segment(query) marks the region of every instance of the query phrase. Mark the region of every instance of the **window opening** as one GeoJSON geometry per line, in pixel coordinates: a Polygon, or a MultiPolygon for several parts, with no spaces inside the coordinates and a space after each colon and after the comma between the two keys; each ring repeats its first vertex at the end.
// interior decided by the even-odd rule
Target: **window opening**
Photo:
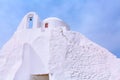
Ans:
{"type": "Polygon", "coordinates": [[[33,26],[33,17],[29,17],[29,21],[28,19],[29,23],[29,28],[32,28],[33,26]]]}
{"type": "Polygon", "coordinates": [[[45,28],[48,28],[48,23],[45,23],[45,28]]]}

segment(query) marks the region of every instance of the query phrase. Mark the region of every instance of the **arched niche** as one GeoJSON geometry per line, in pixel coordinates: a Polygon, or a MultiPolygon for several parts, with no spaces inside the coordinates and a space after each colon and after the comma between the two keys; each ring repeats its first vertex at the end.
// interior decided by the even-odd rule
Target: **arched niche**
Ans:
{"type": "Polygon", "coordinates": [[[34,12],[30,12],[26,14],[22,20],[18,27],[18,30],[26,29],[33,28],[37,28],[41,27],[41,23],[38,15],[34,12]]]}

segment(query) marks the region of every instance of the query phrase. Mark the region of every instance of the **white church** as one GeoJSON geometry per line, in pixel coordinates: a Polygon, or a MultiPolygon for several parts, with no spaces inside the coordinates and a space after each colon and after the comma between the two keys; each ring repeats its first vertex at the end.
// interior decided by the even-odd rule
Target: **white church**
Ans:
{"type": "Polygon", "coordinates": [[[58,18],[54,17],[48,18],[42,21],[41,22],[38,16],[35,12],[29,12],[29,13],[25,15],[18,27],[11,38],[10,39],[0,50],[0,80],[120,80],[120,59],[104,48],[93,42],[78,32],[72,31],[71,31],[69,27],[65,22],[58,18]]]}

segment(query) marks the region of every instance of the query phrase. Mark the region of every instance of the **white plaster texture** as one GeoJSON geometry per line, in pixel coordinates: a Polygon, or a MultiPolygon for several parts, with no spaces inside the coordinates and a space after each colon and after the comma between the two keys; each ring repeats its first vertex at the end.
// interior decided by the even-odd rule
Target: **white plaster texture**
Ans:
{"type": "Polygon", "coordinates": [[[14,34],[8,42],[2,47],[0,57],[0,80],[29,80],[29,76],[32,74],[44,74],[48,73],[48,69],[49,51],[49,31],[46,31],[42,32],[42,29],[38,27],[39,26],[37,22],[40,22],[36,20],[38,20],[38,16],[35,13],[31,12],[25,16],[18,27],[17,31],[14,34]],[[29,15],[32,15],[34,18],[33,24],[33,28],[30,28],[29,30],[28,21],[29,15]],[[26,79],[25,77],[26,75],[26,79]],[[37,24],[37,27],[36,25],[37,24]],[[42,44],[39,44],[40,43],[42,44]]]}
{"type": "Polygon", "coordinates": [[[25,16],[18,27],[18,28],[14,34],[8,42],[4,45],[0,51],[0,80],[30,80],[30,75],[35,74],[49,74],[50,78],[50,80],[120,80],[120,59],[115,56],[107,50],[93,42],[81,34],[77,32],[71,31],[70,30],[66,23],[65,23],[61,20],[57,18],[51,17],[53,18],[48,18],[42,21],[40,21],[38,16],[35,12],[31,12],[26,15],[25,16]],[[33,20],[33,27],[29,29],[29,20],[32,16],[33,20]],[[45,28],[45,23],[48,23],[48,28],[45,28]]]}
{"type": "Polygon", "coordinates": [[[120,80],[120,59],[116,58],[114,55],[104,48],[103,48],[95,43],[91,41],[81,34],[77,32],[69,31],[67,31],[65,32],[59,29],[54,29],[51,34],[50,45],[51,45],[50,50],[51,57],[50,60],[50,68],[49,68],[53,79],[51,80],[120,80]]]}

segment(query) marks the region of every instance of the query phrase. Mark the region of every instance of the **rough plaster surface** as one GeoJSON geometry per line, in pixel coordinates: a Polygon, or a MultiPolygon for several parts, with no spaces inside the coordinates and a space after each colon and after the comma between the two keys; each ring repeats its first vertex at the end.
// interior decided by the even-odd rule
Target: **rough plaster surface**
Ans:
{"type": "Polygon", "coordinates": [[[118,59],[111,53],[107,50],[94,43],[79,33],[71,31],[64,32],[59,29],[54,29],[51,34],[50,46],[51,44],[50,51],[51,55],[50,62],[50,70],[52,77],[53,75],[53,80],[120,80],[120,59],[118,59]]]}
{"type": "Polygon", "coordinates": [[[68,26],[62,21],[60,19],[54,18],[45,19],[43,22],[40,22],[38,16],[34,13],[28,13],[23,19],[19,26],[17,30],[12,37],[3,47],[0,51],[0,80],[29,80],[31,74],[49,74],[49,79],[52,80],[120,80],[120,59],[119,59],[107,50],[98,45],[91,41],[81,34],[77,32],[70,31],[68,26]],[[28,19],[29,17],[33,17],[34,19],[33,23],[33,27],[32,29],[28,29],[28,19]],[[45,23],[49,23],[49,28],[45,29],[44,25],[45,23]]]}

